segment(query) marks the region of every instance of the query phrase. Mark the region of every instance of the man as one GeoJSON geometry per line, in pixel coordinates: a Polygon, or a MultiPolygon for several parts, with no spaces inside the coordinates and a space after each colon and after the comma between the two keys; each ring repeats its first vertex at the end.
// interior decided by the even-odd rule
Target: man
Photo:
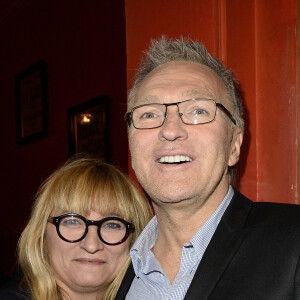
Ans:
{"type": "Polygon", "coordinates": [[[116,299],[142,300],[161,299],[175,300],[184,299],[252,299],[300,299],[300,273],[298,265],[300,250],[300,206],[264,203],[253,203],[231,187],[232,169],[239,159],[244,129],[242,114],[242,101],[237,90],[237,84],[231,72],[207,52],[204,46],[190,40],[171,40],[164,37],[159,41],[154,41],[141,64],[133,87],[129,95],[127,117],[129,128],[129,141],[133,168],[139,181],[151,199],[156,214],[139,237],[130,252],[133,266],[126,275],[116,299]]]}

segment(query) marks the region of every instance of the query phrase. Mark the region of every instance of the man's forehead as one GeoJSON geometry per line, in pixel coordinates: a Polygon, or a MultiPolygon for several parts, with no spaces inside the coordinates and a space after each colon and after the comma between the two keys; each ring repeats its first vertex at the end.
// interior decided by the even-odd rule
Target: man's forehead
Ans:
{"type": "MultiPolygon", "coordinates": [[[[178,101],[182,101],[197,98],[212,99],[216,100],[216,96],[213,92],[208,90],[203,84],[203,88],[198,90],[194,89],[183,91],[178,95],[176,95],[176,99],[174,99],[174,102],[178,101]]],[[[169,99],[163,99],[165,98],[159,95],[152,94],[148,94],[150,95],[141,95],[136,99],[140,102],[145,103],[143,104],[151,103],[155,103],[157,102],[164,103],[164,100],[166,100],[167,103],[169,99]]]]}
{"type": "Polygon", "coordinates": [[[172,62],[156,67],[153,71],[149,73],[141,83],[137,91],[136,97],[136,101],[140,102],[141,100],[145,103],[149,103],[160,99],[160,93],[169,88],[171,93],[173,93],[182,100],[199,97],[208,98],[216,98],[220,92],[226,92],[226,89],[222,80],[213,70],[206,66],[198,63],[180,61],[178,62],[172,62]]]}
{"type": "Polygon", "coordinates": [[[190,73],[191,72],[199,72],[199,74],[204,74],[204,76],[215,76],[219,78],[219,77],[216,72],[209,67],[203,64],[195,62],[189,61],[185,61],[181,60],[183,61],[173,61],[165,63],[154,68],[145,78],[146,79],[149,77],[153,77],[161,73],[165,75],[169,73],[170,75],[176,72],[190,73]]]}

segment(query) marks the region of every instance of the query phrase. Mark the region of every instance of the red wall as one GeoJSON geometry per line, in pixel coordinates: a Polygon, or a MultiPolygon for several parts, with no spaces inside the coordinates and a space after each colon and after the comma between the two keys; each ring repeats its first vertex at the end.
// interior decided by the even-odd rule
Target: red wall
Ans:
{"type": "Polygon", "coordinates": [[[28,217],[33,197],[39,185],[51,172],[68,158],[68,132],[67,109],[106,93],[110,97],[111,145],[112,162],[127,172],[127,140],[126,127],[123,116],[126,110],[126,72],[125,23],[124,2],[119,0],[101,1],[46,0],[40,1],[29,0],[27,1],[8,1],[8,6],[0,9],[0,86],[1,96],[0,139],[1,143],[0,152],[2,159],[0,166],[1,211],[0,226],[0,270],[6,273],[11,273],[17,239],[28,217]],[[14,76],[41,58],[48,65],[48,97],[49,135],[45,138],[23,145],[16,145],[15,95],[14,88],[14,76]]]}
{"type": "Polygon", "coordinates": [[[297,178],[297,161],[298,151],[296,70],[297,59],[296,54],[296,4],[297,0],[264,0],[260,1],[246,0],[212,0],[208,1],[190,0],[151,0],[112,0],[108,1],[58,0],[7,1],[5,8],[0,2],[0,101],[2,105],[0,123],[1,156],[0,179],[2,214],[0,225],[1,248],[0,253],[0,267],[6,274],[12,270],[17,239],[27,219],[34,194],[42,181],[60,164],[68,158],[67,109],[103,94],[110,96],[111,142],[112,162],[126,171],[128,154],[126,128],[122,118],[126,110],[126,62],[127,66],[127,86],[131,87],[132,79],[142,51],[148,47],[150,38],[156,38],[164,34],[172,37],[189,36],[205,43],[208,49],[234,70],[243,90],[246,106],[246,117],[247,125],[241,161],[238,167],[240,190],[254,200],[296,203],[298,195],[297,178]],[[16,144],[14,81],[15,75],[41,58],[48,64],[49,135],[45,138],[22,146],[16,144]],[[124,4],[126,8],[126,38],[125,25],[124,4]]]}
{"type": "MultiPolygon", "coordinates": [[[[159,37],[164,34],[170,37],[188,36],[206,44],[208,50],[225,62],[227,66],[235,71],[236,76],[240,82],[245,102],[245,113],[246,128],[241,158],[238,168],[238,179],[237,187],[247,196],[254,200],[259,201],[298,203],[297,169],[298,153],[296,72],[297,60],[296,52],[297,46],[297,0],[263,0],[259,1],[247,0],[212,0],[208,1],[188,0],[184,1],[178,0],[169,1],[157,0],[150,1],[144,0],[126,0],[127,82],[129,89],[132,85],[132,78],[141,55],[141,51],[148,48],[150,39],[159,37]]],[[[131,168],[129,173],[134,176],[131,168]]]]}

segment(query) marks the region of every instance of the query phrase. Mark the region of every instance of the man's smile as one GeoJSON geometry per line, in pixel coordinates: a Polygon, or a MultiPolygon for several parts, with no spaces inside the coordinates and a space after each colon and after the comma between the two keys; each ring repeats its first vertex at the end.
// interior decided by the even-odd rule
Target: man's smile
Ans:
{"type": "Polygon", "coordinates": [[[193,160],[190,157],[182,155],[171,155],[169,156],[163,156],[159,159],[159,163],[181,163],[190,162],[193,160]]]}

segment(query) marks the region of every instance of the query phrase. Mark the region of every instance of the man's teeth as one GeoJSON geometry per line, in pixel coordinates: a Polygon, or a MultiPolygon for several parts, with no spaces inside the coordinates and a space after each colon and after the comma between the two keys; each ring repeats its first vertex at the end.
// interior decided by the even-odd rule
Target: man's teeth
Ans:
{"type": "Polygon", "coordinates": [[[159,162],[162,163],[175,163],[186,162],[190,162],[193,160],[190,157],[181,155],[176,155],[174,156],[164,156],[159,159],[159,162]]]}

